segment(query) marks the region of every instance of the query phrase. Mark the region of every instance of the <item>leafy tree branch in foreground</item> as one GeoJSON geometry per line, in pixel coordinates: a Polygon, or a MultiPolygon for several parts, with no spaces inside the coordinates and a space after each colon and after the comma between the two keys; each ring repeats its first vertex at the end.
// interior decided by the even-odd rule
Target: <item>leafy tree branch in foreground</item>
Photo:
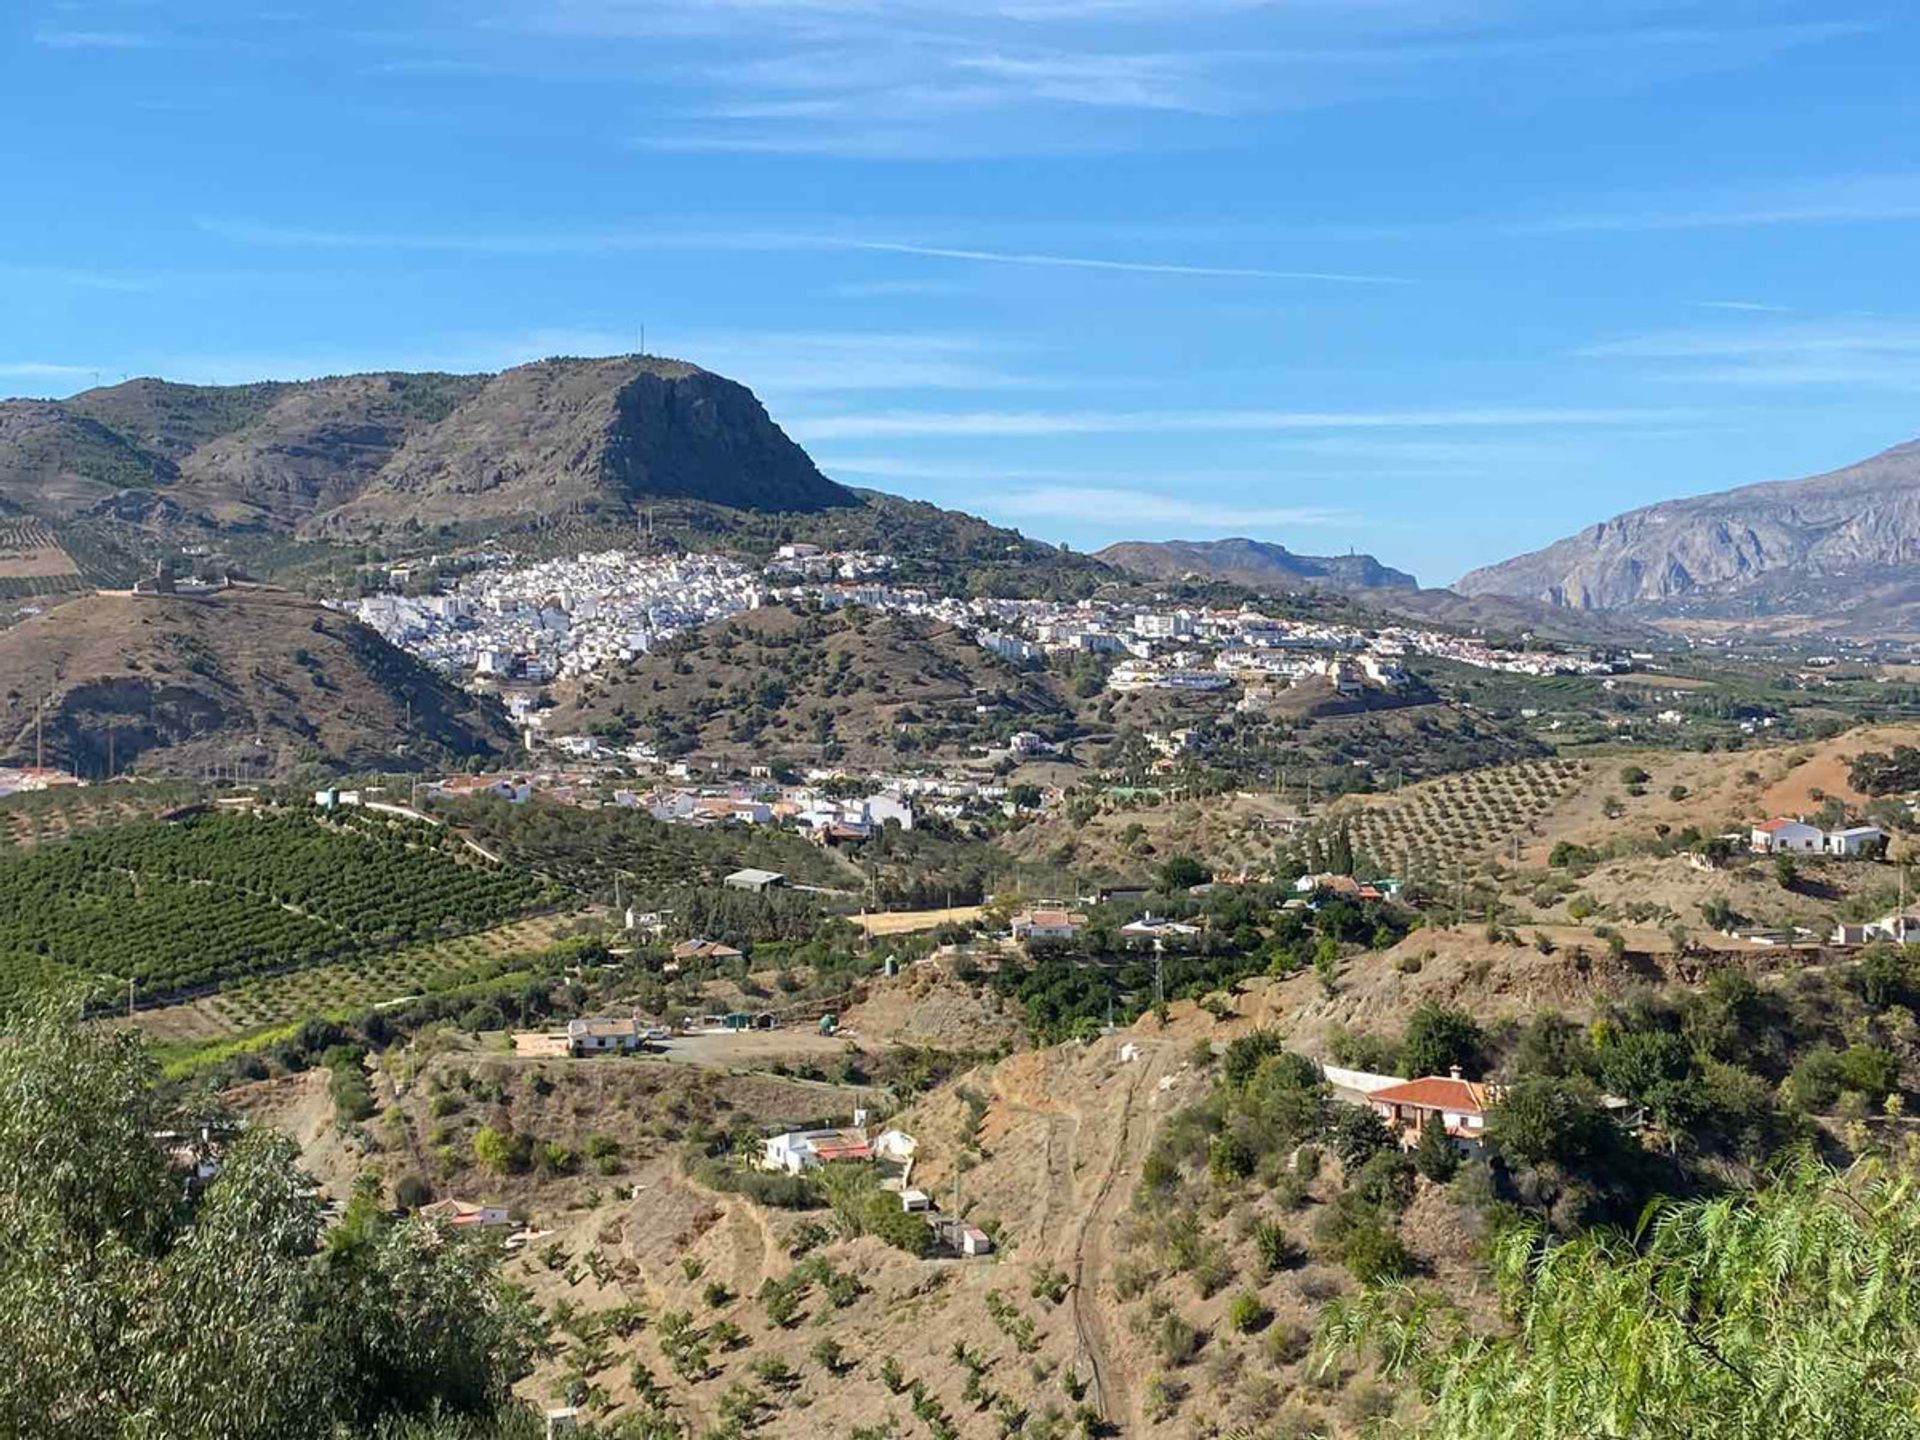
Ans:
{"type": "Polygon", "coordinates": [[[1564,1437],[1688,1437],[1693,1440],[1897,1440],[1920,1435],[1920,1375],[1910,1361],[1920,1343],[1920,1195],[1913,1177],[1868,1161],[1841,1175],[1808,1161],[1760,1193],[1651,1206],[1636,1237],[1609,1228],[1550,1245],[1536,1227],[1515,1227],[1498,1244],[1494,1263],[1510,1329],[1494,1335],[1445,1302],[1407,1286],[1384,1287],[1329,1308],[1323,1332],[1330,1359],[1355,1348],[1372,1349],[1388,1376],[1414,1384],[1429,1404],[1416,1433],[1439,1440],[1558,1440],[1564,1437]]]}
{"type": "Polygon", "coordinates": [[[227,1150],[222,1171],[197,1197],[186,1198],[155,1137],[170,1121],[144,1042],[129,1032],[76,1024],[65,1006],[48,1002],[21,1019],[0,1051],[0,1255],[0,1433],[25,1437],[327,1437],[376,1433],[412,1418],[424,1422],[409,1434],[502,1436],[527,1420],[508,1392],[530,1363],[538,1330],[520,1293],[502,1283],[487,1250],[428,1221],[393,1221],[362,1195],[331,1234],[323,1235],[319,1205],[287,1139],[264,1130],[247,1134],[227,1150]]]}

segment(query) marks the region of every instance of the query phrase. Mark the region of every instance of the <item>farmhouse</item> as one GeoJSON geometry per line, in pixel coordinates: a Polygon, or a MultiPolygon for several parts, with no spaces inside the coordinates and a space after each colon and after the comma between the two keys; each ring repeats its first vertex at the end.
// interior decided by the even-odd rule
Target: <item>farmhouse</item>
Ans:
{"type": "Polygon", "coordinates": [[[1826,846],[1828,853],[1849,858],[1875,855],[1881,852],[1888,838],[1887,833],[1874,825],[1862,825],[1833,830],[1826,833],[1826,846]]]}
{"type": "Polygon", "coordinates": [[[1335,1099],[1351,1104],[1369,1104],[1378,1092],[1407,1084],[1406,1079],[1400,1077],[1322,1064],[1321,1072],[1332,1091],[1335,1099]]]}
{"type": "Polygon", "coordinates": [[[755,868],[744,868],[726,875],[723,882],[726,887],[753,893],[761,893],[786,885],[786,877],[783,873],[755,868]]]}
{"type": "Polygon", "coordinates": [[[753,824],[765,824],[773,819],[772,807],[762,800],[724,795],[696,797],[693,802],[693,814],[714,820],[753,824]]]}
{"type": "Polygon", "coordinates": [[[480,1204],[450,1198],[434,1202],[421,1207],[419,1213],[424,1217],[442,1220],[455,1227],[492,1227],[510,1224],[509,1212],[505,1206],[480,1204]]]}
{"type": "Polygon", "coordinates": [[[49,767],[0,767],[0,797],[23,792],[36,792],[59,786],[83,786],[86,782],[71,774],[49,767]]]}
{"type": "Polygon", "coordinates": [[[575,1056],[608,1052],[638,1050],[643,1040],[637,1020],[631,1017],[599,1017],[569,1020],[567,1030],[569,1050],[575,1056]]]}
{"type": "Polygon", "coordinates": [[[1827,831],[1797,819],[1777,817],[1752,828],[1749,847],[1754,853],[1827,854],[1845,858],[1857,858],[1881,854],[1888,838],[1886,832],[1874,825],[1850,826],[1827,831]]]}
{"type": "Polygon", "coordinates": [[[1789,853],[1818,854],[1825,848],[1825,834],[1819,828],[1799,820],[1783,817],[1776,817],[1753,827],[1750,836],[1750,848],[1758,854],[1789,853]]]}
{"type": "Polygon", "coordinates": [[[1894,912],[1875,920],[1862,923],[1842,923],[1836,926],[1831,939],[1836,944],[1864,944],[1887,942],[1904,945],[1912,938],[1920,938],[1920,915],[1894,912]]]}
{"type": "Polygon", "coordinates": [[[931,1223],[937,1241],[951,1250],[970,1257],[985,1255],[993,1250],[993,1241],[985,1231],[963,1219],[942,1217],[934,1219],[931,1223]]]}
{"type": "Polygon", "coordinates": [[[1750,847],[1755,854],[1787,853],[1804,854],[1820,854],[1825,847],[1825,834],[1817,827],[1792,818],[1776,817],[1753,827],[1750,838],[1750,847]]]}
{"type": "Polygon", "coordinates": [[[673,961],[680,962],[695,960],[729,960],[741,958],[743,951],[721,942],[699,938],[682,941],[674,945],[669,953],[673,961]]]}
{"type": "Polygon", "coordinates": [[[511,803],[525,803],[532,795],[532,783],[524,776],[453,775],[429,785],[431,793],[453,799],[476,798],[493,798],[505,800],[511,803]]]}
{"type": "Polygon", "coordinates": [[[1086,915],[1059,908],[1035,909],[1015,915],[1011,921],[1012,936],[1017,940],[1026,941],[1041,939],[1072,939],[1086,923],[1086,915]]]}
{"type": "Polygon", "coordinates": [[[1388,892],[1376,885],[1358,880],[1350,875],[1326,873],[1301,876],[1295,883],[1295,890],[1302,895],[1327,893],[1341,898],[1362,901],[1378,901],[1386,898],[1388,892]]]}
{"type": "Polygon", "coordinates": [[[1489,1086],[1462,1079],[1457,1066],[1448,1077],[1425,1077],[1372,1090],[1366,1098],[1408,1148],[1416,1144],[1430,1116],[1439,1115],[1447,1133],[1457,1146],[1473,1154],[1482,1149],[1486,1116],[1493,1099],[1489,1086]]]}
{"type": "Polygon", "coordinates": [[[1201,934],[1199,926],[1154,915],[1150,912],[1122,926],[1119,933],[1130,938],[1188,938],[1201,934]]]}
{"type": "Polygon", "coordinates": [[[786,1133],[766,1139],[761,1167],[797,1175],[823,1164],[841,1161],[865,1161],[873,1158],[873,1152],[863,1129],[821,1129],[786,1133]]]}

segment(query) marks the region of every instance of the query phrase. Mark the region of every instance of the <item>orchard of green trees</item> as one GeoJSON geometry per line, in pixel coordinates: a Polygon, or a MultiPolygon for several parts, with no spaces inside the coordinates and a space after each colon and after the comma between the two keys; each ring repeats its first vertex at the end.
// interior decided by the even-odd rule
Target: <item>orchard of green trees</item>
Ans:
{"type": "Polygon", "coordinates": [[[528,873],[457,857],[445,835],[422,825],[392,827],[370,821],[325,821],[298,812],[263,815],[208,815],[174,823],[144,822],[98,830],[0,861],[0,997],[62,975],[108,977],[119,994],[130,981],[152,998],[210,987],[247,976],[302,967],[491,926],[554,901],[549,886],[528,873]]]}
{"type": "Polygon", "coordinates": [[[1035,962],[1029,967],[1002,966],[990,983],[1024,1007],[1033,1036],[1048,1043],[1096,1032],[1108,1019],[1128,1024],[1154,1002],[1156,957],[1166,999],[1197,999],[1256,975],[1286,976],[1313,967],[1333,986],[1349,956],[1396,945],[1415,921],[1411,911],[1389,904],[1328,899],[1315,910],[1283,908],[1296,892],[1284,883],[1220,886],[1195,897],[1185,887],[1207,874],[1188,857],[1175,857],[1163,867],[1163,888],[1144,896],[1094,907],[1086,927],[1071,941],[1039,941],[1030,947],[1035,962]],[[1153,915],[1202,925],[1199,935],[1162,940],[1158,950],[1121,934],[1123,924],[1149,910],[1153,915]]]}

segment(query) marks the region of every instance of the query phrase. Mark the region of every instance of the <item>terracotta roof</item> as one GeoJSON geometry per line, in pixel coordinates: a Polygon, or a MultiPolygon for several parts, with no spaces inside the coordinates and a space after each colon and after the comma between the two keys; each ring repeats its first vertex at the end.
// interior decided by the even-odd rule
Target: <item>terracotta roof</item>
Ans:
{"type": "Polygon", "coordinates": [[[672,946],[671,955],[677,959],[716,958],[722,959],[737,958],[743,953],[736,948],[717,941],[702,939],[691,939],[672,946]]]}
{"type": "Polygon", "coordinates": [[[1368,1098],[1375,1102],[1465,1113],[1484,1113],[1488,1105],[1487,1088],[1482,1084],[1444,1077],[1425,1077],[1373,1091],[1368,1098]]]}
{"type": "Polygon", "coordinates": [[[850,1134],[844,1134],[838,1137],[815,1139],[810,1147],[818,1159],[824,1162],[872,1158],[870,1144],[862,1137],[850,1134]]]}
{"type": "Polygon", "coordinates": [[[594,1037],[630,1036],[636,1034],[638,1029],[637,1021],[631,1017],[596,1017],[572,1021],[569,1028],[574,1033],[594,1037]]]}

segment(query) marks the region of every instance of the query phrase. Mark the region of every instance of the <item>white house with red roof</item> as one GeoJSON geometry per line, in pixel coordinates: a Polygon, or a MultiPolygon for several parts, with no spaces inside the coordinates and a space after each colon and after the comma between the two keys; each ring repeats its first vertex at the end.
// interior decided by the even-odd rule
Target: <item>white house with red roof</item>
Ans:
{"type": "Polygon", "coordinates": [[[448,1198],[422,1206],[418,1213],[424,1217],[439,1219],[455,1227],[492,1227],[510,1224],[510,1215],[507,1207],[448,1198]]]}
{"type": "Polygon", "coordinates": [[[1449,1137],[1467,1153],[1478,1153],[1483,1146],[1486,1118],[1495,1098],[1493,1087],[1464,1079],[1456,1066],[1448,1077],[1425,1077],[1369,1090],[1367,1100],[1408,1148],[1417,1143],[1431,1116],[1439,1115],[1449,1137]]]}
{"type": "Polygon", "coordinates": [[[864,1130],[855,1127],[790,1132],[765,1139],[761,1165],[763,1169],[799,1174],[823,1164],[839,1161],[866,1161],[874,1158],[874,1151],[864,1130]]]}

